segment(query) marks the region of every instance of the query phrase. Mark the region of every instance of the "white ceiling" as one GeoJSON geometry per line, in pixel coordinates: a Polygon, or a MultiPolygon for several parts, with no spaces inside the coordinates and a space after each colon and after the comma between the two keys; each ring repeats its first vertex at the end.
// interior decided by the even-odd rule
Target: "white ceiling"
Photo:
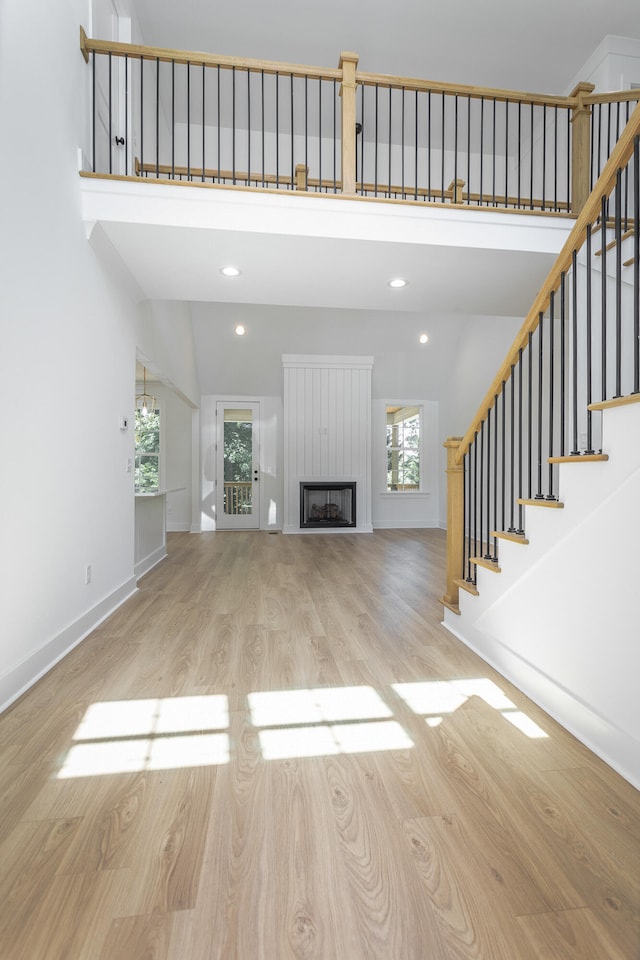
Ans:
{"type": "MultiPolygon", "coordinates": [[[[532,3],[521,0],[453,0],[437,5],[420,0],[326,0],[321,5],[282,0],[270,6],[262,0],[245,0],[241,6],[207,0],[127,0],[145,43],[166,47],[336,67],[341,50],[357,51],[362,70],[539,92],[564,93],[605,35],[640,36],[639,0],[536,0],[532,3]]],[[[552,262],[550,254],[479,250],[460,246],[419,248],[410,243],[367,244],[364,240],[240,232],[229,228],[183,231],[174,226],[112,222],[101,225],[133,275],[143,296],[151,298],[419,311],[437,311],[518,316],[525,314],[552,262]],[[221,282],[217,267],[231,259],[244,269],[242,277],[232,284],[221,282]],[[397,297],[380,282],[390,274],[411,277],[410,285],[397,297]],[[492,278],[497,275],[509,278],[498,295],[492,278]]]]}
{"type": "Polygon", "coordinates": [[[130,0],[146,44],[329,67],[337,66],[340,51],[351,50],[360,55],[360,70],[544,93],[562,94],[606,35],[640,38],[640,11],[637,0],[486,0],[445,0],[439,4],[421,0],[323,0],[322,4],[299,0],[246,0],[240,5],[214,0],[130,0]]]}

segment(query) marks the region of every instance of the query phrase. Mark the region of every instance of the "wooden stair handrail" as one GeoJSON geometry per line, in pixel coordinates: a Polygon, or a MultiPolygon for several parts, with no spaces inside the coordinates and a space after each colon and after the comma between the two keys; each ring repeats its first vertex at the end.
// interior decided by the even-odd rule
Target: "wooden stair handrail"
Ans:
{"type": "Polygon", "coordinates": [[[544,314],[550,304],[550,294],[559,288],[562,273],[566,273],[571,265],[573,251],[580,249],[586,238],[587,228],[599,215],[601,208],[601,198],[610,194],[615,184],[618,169],[625,166],[632,154],[635,135],[640,135],[640,103],[632,114],[575,223],[566,241],[537,296],[506,357],[493,380],[470,426],[466,432],[455,455],[455,462],[459,464],[468,450],[476,433],[494,404],[494,397],[501,392],[502,382],[510,379],[511,367],[517,364],[520,349],[524,349],[528,342],[529,333],[537,329],[540,314],[544,314]]]}
{"type": "MultiPolygon", "coordinates": [[[[343,67],[333,68],[208,53],[93,39],[80,26],[80,46],[84,59],[88,63],[90,54],[126,56],[136,59],[157,60],[197,66],[218,67],[248,71],[261,71],[267,74],[279,74],[339,81],[343,78],[343,67]]],[[[572,109],[578,105],[578,97],[573,94],[567,96],[544,94],[422,79],[366,72],[355,70],[356,84],[382,86],[413,91],[465,96],[474,99],[484,98],[501,102],[505,101],[527,103],[535,105],[572,109]]],[[[631,90],[612,93],[590,94],[583,97],[583,104],[609,103],[640,100],[640,90],[631,90]]]]}
{"type": "Polygon", "coordinates": [[[338,68],[328,68],[249,58],[244,58],[200,52],[179,50],[113,41],[105,41],[88,38],[83,28],[80,26],[81,48],[84,59],[88,63],[90,53],[105,55],[111,54],[137,59],[188,64],[195,66],[219,67],[249,71],[253,70],[271,74],[292,75],[298,77],[315,77],[320,79],[341,81],[342,77],[342,70],[338,68]]]}

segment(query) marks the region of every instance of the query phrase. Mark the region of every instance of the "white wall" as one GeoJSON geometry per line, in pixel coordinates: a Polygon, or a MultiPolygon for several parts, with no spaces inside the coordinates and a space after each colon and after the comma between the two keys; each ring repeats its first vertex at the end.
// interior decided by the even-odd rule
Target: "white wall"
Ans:
{"type": "Polygon", "coordinates": [[[134,474],[126,472],[127,459],[133,456],[133,430],[120,431],[119,416],[130,415],[134,401],[136,307],[103,267],[86,241],[80,217],[77,151],[86,134],[86,67],[78,48],[78,26],[87,16],[87,4],[76,0],[53,6],[43,1],[4,0],[0,16],[0,105],[5,143],[15,145],[0,152],[0,177],[3,187],[0,263],[3,315],[0,384],[2,395],[0,502],[3,548],[0,560],[0,704],[7,702],[133,588],[134,474]],[[85,565],[92,564],[92,583],[85,585],[85,565]],[[45,163],[41,144],[47,144],[45,163]]]}
{"type": "Polygon", "coordinates": [[[640,404],[605,411],[603,443],[608,462],[561,465],[559,487],[563,510],[526,509],[527,547],[503,542],[500,557],[501,575],[478,569],[478,598],[461,592],[459,618],[445,609],[445,624],[483,657],[636,786],[640,788],[640,702],[636,685],[640,671],[640,651],[637,640],[637,544],[640,537],[640,513],[637,506],[640,495],[640,404]]]}

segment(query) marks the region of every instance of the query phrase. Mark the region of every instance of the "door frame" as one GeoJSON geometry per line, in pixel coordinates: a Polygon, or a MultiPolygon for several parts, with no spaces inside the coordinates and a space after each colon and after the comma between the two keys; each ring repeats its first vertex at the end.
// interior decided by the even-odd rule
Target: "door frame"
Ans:
{"type": "Polygon", "coordinates": [[[261,407],[259,399],[221,399],[217,398],[215,408],[215,515],[216,519],[215,528],[219,530],[252,530],[261,529],[262,498],[261,491],[261,407]],[[248,516],[224,514],[224,443],[223,434],[225,409],[246,409],[252,411],[252,513],[248,516]]]}

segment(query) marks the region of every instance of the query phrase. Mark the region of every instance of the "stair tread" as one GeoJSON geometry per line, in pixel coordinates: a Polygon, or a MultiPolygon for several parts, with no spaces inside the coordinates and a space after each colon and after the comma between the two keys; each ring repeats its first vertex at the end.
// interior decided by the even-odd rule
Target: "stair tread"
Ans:
{"type": "Polygon", "coordinates": [[[529,544],[529,540],[522,534],[513,533],[508,531],[495,531],[490,534],[494,538],[506,540],[520,544],[525,545],[529,544]]]}
{"type": "MultiPolygon", "coordinates": [[[[622,242],[629,238],[633,236],[634,232],[633,228],[627,230],[621,235],[620,240],[622,242]]],[[[613,238],[610,242],[606,244],[604,249],[608,251],[617,245],[617,238],[613,238]]],[[[602,249],[595,251],[595,256],[602,256],[602,249]]]]}
{"type": "Polygon", "coordinates": [[[474,584],[467,581],[463,579],[457,579],[453,581],[458,587],[464,590],[470,594],[474,596],[479,596],[479,592],[474,584]]]}
{"type": "Polygon", "coordinates": [[[501,568],[494,561],[485,559],[480,557],[470,557],[470,563],[488,570],[495,573],[501,573],[501,568]]]}
{"type": "Polygon", "coordinates": [[[556,500],[536,499],[532,499],[518,498],[517,503],[522,505],[535,506],[559,509],[564,508],[564,503],[556,500]]]}
{"type": "Polygon", "coordinates": [[[588,405],[588,410],[603,410],[634,403],[640,402],[640,394],[631,394],[627,396],[614,398],[609,400],[592,403],[588,405]]]}
{"type": "Polygon", "coordinates": [[[580,454],[557,457],[549,457],[547,462],[552,463],[604,462],[608,461],[609,458],[607,454],[601,454],[580,454]]]}

